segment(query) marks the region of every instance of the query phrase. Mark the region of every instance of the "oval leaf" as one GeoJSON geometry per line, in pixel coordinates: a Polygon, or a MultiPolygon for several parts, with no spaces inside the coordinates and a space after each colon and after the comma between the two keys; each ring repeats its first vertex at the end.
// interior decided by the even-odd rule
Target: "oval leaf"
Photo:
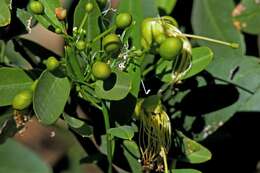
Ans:
{"type": "Polygon", "coordinates": [[[97,81],[95,91],[98,97],[101,98],[109,100],[120,100],[126,97],[129,92],[131,88],[131,83],[130,79],[129,74],[126,73],[121,71],[114,71],[109,78],[104,81],[100,80],[97,81]]]}
{"type": "Polygon", "coordinates": [[[31,151],[20,144],[13,140],[9,139],[5,144],[0,145],[0,156],[1,154],[0,161],[1,165],[0,168],[0,172],[3,173],[50,173],[52,172],[50,168],[36,155],[31,151]]]}
{"type": "Polygon", "coordinates": [[[109,131],[107,132],[113,136],[124,139],[131,140],[133,138],[135,131],[135,129],[131,126],[124,125],[126,126],[120,126],[115,128],[111,128],[108,130],[109,131]]]}
{"type": "Polygon", "coordinates": [[[212,155],[210,151],[206,148],[202,146],[202,145],[191,139],[187,137],[180,132],[178,130],[178,135],[180,136],[182,145],[182,149],[183,151],[185,156],[181,158],[181,160],[186,162],[193,163],[202,163],[207,161],[211,159],[212,155]]]}
{"type": "Polygon", "coordinates": [[[66,78],[60,78],[55,76],[49,72],[48,71],[44,71],[41,76],[40,75],[39,81],[35,90],[33,98],[33,105],[36,115],[39,119],[41,121],[45,124],[51,124],[55,122],[59,117],[63,111],[65,105],[69,96],[70,90],[70,83],[68,79],[66,78]]]}
{"type": "Polygon", "coordinates": [[[17,68],[11,68],[4,67],[0,68],[0,106],[12,105],[12,101],[16,94],[23,90],[30,88],[33,82],[31,78],[22,70],[17,68]]]}
{"type": "Polygon", "coordinates": [[[190,70],[188,72],[184,78],[185,79],[195,75],[205,69],[209,64],[212,61],[213,57],[213,52],[207,47],[199,47],[197,48],[193,48],[192,51],[192,66],[190,70]]]}

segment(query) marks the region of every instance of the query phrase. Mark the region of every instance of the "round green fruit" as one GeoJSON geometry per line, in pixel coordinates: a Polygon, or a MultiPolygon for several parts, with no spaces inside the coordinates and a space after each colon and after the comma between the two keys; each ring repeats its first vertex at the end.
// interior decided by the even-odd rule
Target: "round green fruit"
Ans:
{"type": "Polygon", "coordinates": [[[79,40],[76,44],[76,48],[79,50],[84,50],[86,48],[86,44],[83,40],[79,40]]]}
{"type": "Polygon", "coordinates": [[[60,34],[62,33],[62,30],[60,28],[56,28],[55,31],[55,33],[60,34]]]}
{"type": "Polygon", "coordinates": [[[108,78],[111,74],[111,69],[109,65],[103,62],[99,61],[98,61],[94,63],[92,67],[92,73],[95,78],[100,80],[104,80],[108,78]]]}
{"type": "Polygon", "coordinates": [[[45,62],[45,63],[47,70],[52,71],[56,69],[57,69],[60,64],[60,62],[53,56],[49,57],[45,62]]]}
{"type": "Polygon", "coordinates": [[[118,51],[121,47],[121,41],[118,35],[114,34],[108,34],[110,35],[105,36],[102,41],[103,48],[104,48],[106,52],[110,53],[114,53],[118,51]]]}
{"type": "Polygon", "coordinates": [[[121,13],[117,15],[116,18],[116,24],[117,28],[124,29],[130,26],[132,22],[132,16],[128,13],[121,13]]]}
{"type": "Polygon", "coordinates": [[[161,44],[159,48],[159,53],[161,57],[168,60],[172,60],[178,56],[181,52],[183,48],[183,43],[181,39],[174,37],[169,37],[171,38],[166,38],[161,44]]]}
{"type": "Polygon", "coordinates": [[[31,3],[30,1],[29,7],[32,12],[36,14],[40,14],[43,13],[44,9],[44,7],[42,3],[38,1],[32,1],[31,3]]]}
{"type": "Polygon", "coordinates": [[[13,100],[12,105],[13,109],[20,110],[22,110],[28,107],[30,107],[28,106],[32,103],[32,99],[33,95],[32,97],[33,94],[31,90],[25,90],[23,91],[22,91],[15,96],[13,100]]]}
{"type": "Polygon", "coordinates": [[[93,3],[89,2],[87,4],[86,2],[85,9],[87,13],[88,13],[92,11],[94,7],[93,3]]]}

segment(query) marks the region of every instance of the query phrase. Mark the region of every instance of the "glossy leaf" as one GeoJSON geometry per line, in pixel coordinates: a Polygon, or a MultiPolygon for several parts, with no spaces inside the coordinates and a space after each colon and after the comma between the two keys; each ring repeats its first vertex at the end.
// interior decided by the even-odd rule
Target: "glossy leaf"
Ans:
{"type": "Polygon", "coordinates": [[[117,137],[123,139],[131,140],[133,138],[135,131],[135,129],[131,126],[123,125],[125,126],[114,127],[116,128],[110,128],[108,131],[108,133],[115,137],[117,137]]]}
{"type": "Polygon", "coordinates": [[[139,149],[138,145],[133,141],[125,140],[123,142],[123,151],[124,155],[128,161],[129,164],[131,168],[131,171],[137,173],[142,173],[142,167],[140,162],[138,161],[141,156],[140,155],[139,149]]]}
{"type": "Polygon", "coordinates": [[[70,84],[69,80],[65,77],[57,77],[55,76],[51,73],[47,71],[44,71],[40,77],[36,88],[34,93],[33,100],[33,104],[34,110],[36,115],[42,123],[47,124],[51,124],[55,122],[59,117],[62,113],[70,93],[70,84]]]}
{"type": "Polygon", "coordinates": [[[0,172],[17,173],[50,173],[52,172],[49,166],[45,163],[35,154],[34,153],[17,142],[11,139],[4,143],[4,144],[0,145],[0,156],[1,154],[0,160],[1,164],[0,168],[0,172]]]}
{"type": "Polygon", "coordinates": [[[192,51],[192,64],[191,68],[183,79],[188,78],[195,75],[205,69],[209,64],[212,61],[213,57],[213,52],[207,47],[200,47],[196,48],[193,48],[192,51]]]}
{"type": "Polygon", "coordinates": [[[203,172],[193,169],[175,169],[171,171],[174,173],[201,173],[203,172]]]}
{"type": "Polygon", "coordinates": [[[131,83],[129,74],[126,73],[121,71],[114,71],[116,72],[112,73],[110,77],[104,81],[100,80],[97,81],[95,91],[97,96],[104,99],[111,100],[120,100],[126,97],[129,92],[131,88],[131,83]]]}
{"type": "Polygon", "coordinates": [[[9,8],[9,4],[5,1],[7,0],[0,0],[0,5],[1,3],[0,8],[0,13],[1,11],[0,16],[0,27],[2,27],[8,25],[11,21],[11,14],[9,8]]]}
{"type": "Polygon", "coordinates": [[[193,4],[192,19],[192,26],[195,34],[217,39],[224,41],[236,43],[240,45],[240,49],[233,49],[227,46],[200,40],[197,42],[201,45],[207,46],[212,49],[215,55],[224,57],[229,58],[235,55],[243,55],[245,52],[245,45],[243,37],[241,33],[234,28],[231,14],[234,7],[234,0],[226,0],[224,5],[217,0],[195,0],[193,4]]]}
{"type": "Polygon", "coordinates": [[[202,145],[191,139],[187,137],[180,132],[178,132],[179,137],[180,135],[181,141],[182,149],[185,155],[181,160],[184,161],[191,163],[202,163],[207,161],[211,159],[212,155],[210,151],[206,148],[202,146],[202,145]]]}
{"type": "MultiPolygon", "coordinates": [[[[86,22],[83,26],[82,29],[84,29],[86,32],[87,38],[86,36],[86,41],[89,41],[93,39],[100,34],[100,30],[98,20],[101,15],[101,13],[97,4],[95,0],[80,0],[75,10],[74,15],[74,22],[73,27],[77,27],[79,30],[79,26],[80,27],[84,17],[87,13],[86,14],[85,5],[86,3],[91,2],[93,5],[93,9],[88,15],[86,22]]],[[[100,41],[96,41],[98,42],[94,43],[94,49],[97,50],[100,48],[100,41]]]]}
{"type": "Polygon", "coordinates": [[[68,115],[65,112],[63,115],[64,119],[72,129],[80,135],[84,137],[88,137],[92,135],[93,133],[93,128],[85,123],[85,122],[81,120],[68,115]]]}
{"type": "Polygon", "coordinates": [[[22,70],[17,68],[12,68],[4,67],[0,68],[0,79],[1,77],[0,84],[0,106],[12,105],[12,101],[16,94],[17,94],[21,91],[27,89],[29,89],[33,82],[31,78],[22,70]]]}
{"type": "Polygon", "coordinates": [[[260,32],[260,3],[256,0],[242,0],[233,11],[234,23],[234,24],[238,30],[241,30],[248,33],[253,34],[259,34],[260,32]]]}
{"type": "Polygon", "coordinates": [[[157,4],[158,7],[163,10],[168,14],[170,14],[175,6],[177,1],[175,0],[156,0],[157,4]]]}

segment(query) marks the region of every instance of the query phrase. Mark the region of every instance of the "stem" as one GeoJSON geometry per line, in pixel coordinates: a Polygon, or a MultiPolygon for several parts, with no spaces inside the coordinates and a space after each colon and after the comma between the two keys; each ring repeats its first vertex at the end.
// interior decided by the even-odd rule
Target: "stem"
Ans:
{"type": "Polygon", "coordinates": [[[108,110],[103,100],[102,103],[102,111],[104,119],[106,132],[107,142],[107,150],[108,160],[109,164],[108,173],[112,173],[112,136],[108,134],[108,130],[110,129],[110,125],[109,118],[108,110]]]}
{"type": "Polygon", "coordinates": [[[100,34],[92,40],[92,43],[96,42],[98,40],[109,33],[115,29],[116,29],[116,25],[112,25],[111,27],[106,30],[102,33],[100,34]]]}
{"type": "Polygon", "coordinates": [[[78,30],[79,31],[81,31],[84,25],[85,24],[88,17],[88,13],[85,13],[84,17],[82,21],[78,30]]]}
{"type": "Polygon", "coordinates": [[[5,42],[2,42],[1,46],[0,59],[0,63],[3,63],[4,61],[5,47],[5,42]]]}
{"type": "Polygon", "coordinates": [[[166,155],[164,147],[161,146],[161,152],[163,157],[164,167],[164,172],[167,173],[168,173],[168,167],[166,155]]]}
{"type": "Polygon", "coordinates": [[[183,36],[195,39],[205,40],[207,41],[216,43],[232,47],[233,48],[239,48],[239,44],[235,43],[231,43],[227,42],[214,39],[201,36],[188,34],[183,33],[178,35],[183,36]]]}

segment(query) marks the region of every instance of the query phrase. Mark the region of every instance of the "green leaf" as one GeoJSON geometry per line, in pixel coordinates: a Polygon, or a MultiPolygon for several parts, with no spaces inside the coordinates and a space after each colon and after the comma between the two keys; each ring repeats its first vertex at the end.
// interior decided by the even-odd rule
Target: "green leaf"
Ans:
{"type": "Polygon", "coordinates": [[[59,117],[62,113],[69,96],[70,92],[70,84],[69,80],[65,77],[57,77],[55,76],[51,73],[47,71],[44,71],[40,77],[36,88],[34,93],[33,100],[33,105],[36,115],[42,123],[47,124],[51,124],[55,122],[59,117]]]}
{"type": "Polygon", "coordinates": [[[24,58],[19,52],[15,51],[15,48],[13,43],[11,40],[7,42],[5,50],[5,55],[7,58],[9,62],[7,62],[11,64],[10,65],[16,66],[26,70],[32,69],[32,67],[30,63],[26,60],[24,58]]]}
{"type": "Polygon", "coordinates": [[[197,48],[193,48],[192,51],[192,64],[191,68],[185,76],[184,79],[188,78],[195,75],[205,69],[209,64],[212,61],[213,57],[213,52],[207,47],[199,47],[197,48]]]}
{"type": "Polygon", "coordinates": [[[115,70],[108,79],[104,80],[106,81],[99,80],[96,82],[96,86],[95,91],[98,97],[109,100],[120,100],[126,97],[128,94],[131,88],[131,82],[129,74],[126,73],[121,71],[115,70]]]}
{"type": "Polygon", "coordinates": [[[126,158],[131,168],[131,171],[137,173],[142,173],[142,168],[141,163],[137,160],[139,160],[141,156],[140,155],[139,149],[138,145],[133,141],[125,140],[123,142],[123,151],[124,155],[126,158]]]}
{"type": "Polygon", "coordinates": [[[136,132],[134,128],[131,126],[123,125],[125,126],[121,126],[114,128],[110,128],[108,131],[108,133],[112,135],[113,136],[123,139],[131,140],[133,137],[135,132],[136,132]]]}
{"type": "Polygon", "coordinates": [[[193,169],[175,169],[171,171],[174,173],[201,173],[203,172],[193,169]]]}
{"type": "Polygon", "coordinates": [[[14,173],[50,173],[52,172],[49,166],[44,163],[38,156],[28,149],[24,147],[24,146],[15,141],[11,139],[4,143],[4,144],[0,145],[0,156],[1,154],[0,161],[1,165],[0,168],[0,172],[5,173],[3,172],[14,173]]]}
{"type": "Polygon", "coordinates": [[[11,20],[11,14],[9,8],[9,4],[5,1],[7,0],[0,0],[0,5],[1,3],[0,8],[0,27],[6,26],[6,25],[10,24],[11,20]]]}
{"type": "Polygon", "coordinates": [[[25,28],[27,31],[28,32],[30,32],[30,30],[32,26],[35,22],[35,20],[32,20],[32,16],[31,13],[30,13],[25,10],[17,8],[16,14],[19,19],[23,24],[25,28]]]}
{"type": "Polygon", "coordinates": [[[27,89],[29,89],[33,82],[31,78],[22,70],[17,68],[11,68],[4,67],[0,68],[0,99],[0,106],[4,106],[11,105],[12,103],[12,101],[16,94],[17,94],[21,91],[27,89]]]}
{"type": "Polygon", "coordinates": [[[177,1],[175,0],[156,0],[158,8],[162,9],[163,10],[168,14],[170,14],[175,6],[177,1]]]}
{"type": "MultiPolygon", "coordinates": [[[[100,30],[98,21],[101,14],[100,10],[95,0],[80,0],[78,4],[74,13],[74,22],[73,27],[77,27],[79,29],[80,26],[86,13],[85,7],[86,3],[90,2],[94,4],[93,9],[88,15],[86,23],[84,24],[82,30],[83,28],[86,32],[87,38],[86,36],[86,41],[89,41],[93,39],[99,35],[100,34],[100,30]]],[[[100,41],[97,41],[95,44],[94,48],[95,50],[99,50],[100,48],[100,41]]]]}
{"type": "Polygon", "coordinates": [[[238,49],[233,49],[227,46],[209,42],[207,41],[198,41],[199,44],[207,46],[212,49],[214,53],[217,57],[221,56],[223,57],[230,58],[236,55],[243,55],[245,52],[245,45],[243,37],[241,33],[234,28],[231,14],[234,7],[234,0],[226,0],[224,5],[217,0],[195,0],[193,4],[192,19],[192,26],[195,34],[217,39],[224,41],[238,43],[241,47],[238,49]]]}
{"type": "Polygon", "coordinates": [[[206,148],[202,146],[202,145],[191,139],[185,136],[182,132],[179,131],[177,132],[180,138],[183,152],[184,152],[184,157],[181,158],[182,161],[185,161],[191,163],[202,163],[207,161],[211,159],[212,155],[210,151],[206,148]]]}
{"type": "Polygon", "coordinates": [[[80,135],[84,137],[88,137],[92,135],[93,133],[93,127],[92,127],[88,125],[83,121],[68,115],[65,112],[63,115],[64,119],[72,129],[80,135]]]}
{"type": "Polygon", "coordinates": [[[233,13],[234,20],[234,24],[237,28],[238,29],[251,34],[259,34],[260,32],[260,3],[256,0],[242,0],[242,2],[240,2],[234,10],[233,13]]]}

